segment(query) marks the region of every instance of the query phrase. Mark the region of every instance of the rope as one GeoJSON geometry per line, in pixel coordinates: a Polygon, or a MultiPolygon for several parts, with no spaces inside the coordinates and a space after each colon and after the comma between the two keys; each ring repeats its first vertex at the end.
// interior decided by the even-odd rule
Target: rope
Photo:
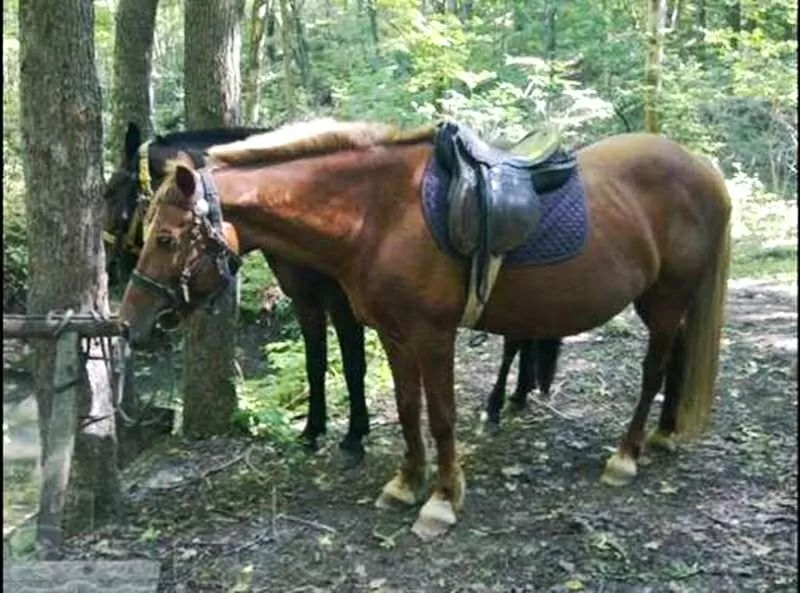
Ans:
{"type": "MultiPolygon", "coordinates": [[[[64,332],[70,321],[74,317],[75,313],[74,309],[70,308],[63,313],[63,316],[58,326],[54,331],[53,335],[57,338],[64,332]]],[[[46,314],[45,319],[48,321],[55,321],[59,314],[56,310],[52,310],[46,314]]]]}

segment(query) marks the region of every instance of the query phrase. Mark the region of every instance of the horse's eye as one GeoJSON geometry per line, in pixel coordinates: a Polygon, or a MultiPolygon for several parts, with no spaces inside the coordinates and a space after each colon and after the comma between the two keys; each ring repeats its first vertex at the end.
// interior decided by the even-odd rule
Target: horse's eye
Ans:
{"type": "Polygon", "coordinates": [[[177,246],[178,242],[173,236],[167,235],[160,235],[156,237],[157,246],[168,249],[173,249],[177,246]]]}

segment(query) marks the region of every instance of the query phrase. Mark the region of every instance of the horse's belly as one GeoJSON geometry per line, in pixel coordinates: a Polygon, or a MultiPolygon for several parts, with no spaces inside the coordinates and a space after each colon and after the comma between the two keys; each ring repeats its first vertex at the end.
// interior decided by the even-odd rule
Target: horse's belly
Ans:
{"type": "Polygon", "coordinates": [[[502,271],[477,329],[517,338],[536,338],[559,337],[580,333],[601,325],[620,312],[645,290],[646,281],[643,276],[638,278],[629,274],[617,274],[612,270],[590,273],[580,270],[568,271],[569,266],[552,266],[507,268],[502,271]]]}

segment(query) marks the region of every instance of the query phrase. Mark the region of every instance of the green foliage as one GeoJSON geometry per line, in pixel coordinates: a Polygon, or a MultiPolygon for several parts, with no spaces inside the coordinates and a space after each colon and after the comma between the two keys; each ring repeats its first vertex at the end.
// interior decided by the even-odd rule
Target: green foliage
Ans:
{"type": "MultiPolygon", "coordinates": [[[[242,388],[239,405],[234,421],[240,427],[257,436],[266,436],[280,440],[293,438],[297,431],[291,425],[291,417],[307,411],[308,389],[306,378],[304,345],[300,339],[284,339],[264,345],[264,350],[270,370],[266,376],[244,381],[242,388]]],[[[365,349],[367,361],[365,392],[368,399],[391,390],[391,375],[385,354],[374,331],[367,329],[365,337],[365,349]]],[[[334,331],[329,326],[328,337],[328,369],[326,377],[326,400],[329,411],[347,413],[348,399],[341,357],[334,331]]]]}

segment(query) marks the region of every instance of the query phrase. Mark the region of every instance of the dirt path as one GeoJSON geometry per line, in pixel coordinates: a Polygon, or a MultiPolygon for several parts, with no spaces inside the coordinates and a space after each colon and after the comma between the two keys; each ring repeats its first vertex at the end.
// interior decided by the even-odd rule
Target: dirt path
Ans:
{"type": "Polygon", "coordinates": [[[470,348],[466,331],[458,340],[459,439],[468,479],[467,503],[457,528],[440,540],[424,546],[408,531],[417,510],[387,514],[371,504],[398,462],[403,447],[390,396],[371,404],[375,423],[365,468],[339,472],[334,448],[339,430],[329,437],[329,448],[311,459],[296,451],[276,450],[262,443],[218,440],[177,447],[147,464],[149,475],[133,478],[129,525],[70,541],[69,558],[159,557],[163,562],[161,591],[380,592],[708,592],[723,593],[794,591],[797,587],[797,370],[796,287],[734,282],[720,385],[722,394],[708,438],[682,447],[675,457],[645,456],[636,482],[622,491],[599,485],[604,460],[615,447],[636,403],[644,330],[630,310],[600,329],[569,339],[564,347],[551,408],[536,405],[520,418],[505,417],[502,432],[493,438],[482,432],[479,412],[500,363],[501,340],[492,336],[480,347],[470,348]],[[177,471],[208,473],[180,488],[158,479],[177,471]]]}

